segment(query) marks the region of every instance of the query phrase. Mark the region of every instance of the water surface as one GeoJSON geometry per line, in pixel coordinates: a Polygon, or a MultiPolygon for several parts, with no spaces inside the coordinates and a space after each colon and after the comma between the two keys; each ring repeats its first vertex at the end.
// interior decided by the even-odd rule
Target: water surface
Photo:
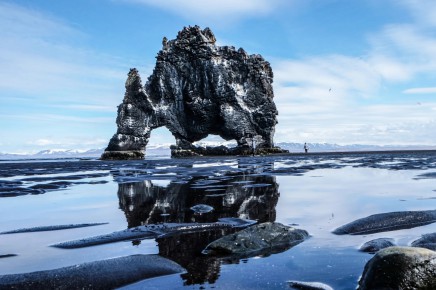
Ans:
{"type": "Polygon", "coordinates": [[[286,280],[314,281],[323,282],[337,289],[354,289],[366,263],[372,256],[358,251],[360,245],[372,239],[384,237],[393,238],[398,245],[408,245],[423,234],[436,232],[436,223],[410,229],[364,235],[338,236],[331,233],[333,229],[359,218],[378,213],[409,210],[432,210],[436,208],[436,153],[432,152],[400,153],[332,154],[264,157],[176,159],[133,161],[95,161],[9,162],[0,164],[0,232],[29,227],[89,223],[108,223],[97,226],[53,231],[0,235],[0,255],[17,254],[0,260],[0,274],[11,274],[53,269],[81,263],[134,254],[159,254],[175,261],[187,269],[186,273],[141,281],[125,288],[168,289],[190,288],[245,289],[289,289],[286,280]],[[58,243],[112,232],[145,224],[214,222],[223,217],[235,217],[251,219],[261,222],[274,221],[307,230],[312,237],[306,241],[280,253],[245,259],[206,257],[200,253],[208,243],[227,233],[222,230],[172,236],[158,239],[129,241],[77,249],[60,249],[49,246],[58,243]],[[214,210],[201,213],[190,209],[199,204],[211,206],[214,210]]]}

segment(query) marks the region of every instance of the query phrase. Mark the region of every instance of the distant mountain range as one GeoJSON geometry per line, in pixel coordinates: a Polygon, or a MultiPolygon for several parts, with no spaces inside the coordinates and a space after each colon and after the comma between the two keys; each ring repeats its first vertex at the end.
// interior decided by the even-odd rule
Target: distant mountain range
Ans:
{"type": "MultiPolygon", "coordinates": [[[[436,150],[436,146],[424,145],[364,145],[360,144],[342,145],[327,143],[307,143],[310,152],[347,152],[370,151],[387,151],[410,150],[436,150]]],[[[292,153],[304,152],[304,143],[292,143],[282,142],[275,145],[287,150],[288,150],[292,153]]]]}
{"type": "MultiPolygon", "coordinates": [[[[436,146],[424,145],[386,145],[382,146],[378,145],[364,145],[358,144],[346,145],[342,145],[327,143],[307,143],[310,152],[349,152],[368,151],[413,150],[436,150],[436,146]]],[[[99,149],[80,150],[74,149],[51,149],[43,150],[37,153],[31,154],[0,153],[0,160],[40,159],[82,158],[90,158],[95,159],[100,157],[104,150],[103,147],[99,149]]],[[[146,156],[155,157],[159,157],[170,156],[170,144],[157,144],[147,146],[146,152],[146,156]]],[[[292,153],[299,153],[304,152],[304,143],[294,143],[282,142],[274,144],[284,149],[288,150],[292,153]]],[[[230,147],[236,146],[236,142],[200,142],[194,143],[198,146],[217,146],[224,145],[230,147]]]]}

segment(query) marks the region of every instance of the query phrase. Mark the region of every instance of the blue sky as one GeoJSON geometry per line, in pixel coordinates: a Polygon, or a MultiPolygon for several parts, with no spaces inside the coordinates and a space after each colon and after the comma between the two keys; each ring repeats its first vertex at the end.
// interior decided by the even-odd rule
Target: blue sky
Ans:
{"type": "MultiPolygon", "coordinates": [[[[195,25],[210,27],[215,34],[219,45],[231,45],[244,48],[248,53],[258,53],[271,63],[274,73],[275,100],[279,113],[275,137],[275,142],[323,142],[344,144],[413,145],[436,145],[436,0],[244,0],[98,0],[56,0],[0,1],[0,152],[34,152],[44,149],[84,149],[105,147],[116,130],[116,107],[121,103],[124,93],[124,83],[130,67],[137,67],[144,81],[151,72],[163,37],[173,39],[184,26],[195,25]]],[[[152,132],[151,143],[169,143],[175,140],[164,128],[152,132]]]]}

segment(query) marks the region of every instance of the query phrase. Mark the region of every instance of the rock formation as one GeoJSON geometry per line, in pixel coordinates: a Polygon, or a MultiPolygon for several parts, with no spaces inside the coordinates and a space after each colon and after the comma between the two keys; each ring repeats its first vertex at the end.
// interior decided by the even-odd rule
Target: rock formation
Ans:
{"type": "Polygon", "coordinates": [[[176,145],[172,149],[172,154],[177,156],[186,155],[208,155],[208,150],[192,146],[193,142],[201,140],[211,134],[218,135],[227,140],[235,139],[238,145],[234,150],[212,150],[211,154],[218,154],[222,155],[251,153],[252,139],[257,138],[257,147],[263,152],[278,152],[282,150],[273,147],[274,128],[277,123],[276,117],[278,113],[273,100],[273,73],[269,63],[259,55],[249,55],[241,48],[237,50],[231,46],[215,46],[215,36],[209,28],[202,30],[197,26],[185,28],[179,32],[176,39],[167,41],[164,37],[162,50],[158,53],[156,65],[152,74],[143,87],[138,71],[134,68],[130,70],[125,86],[126,90],[123,102],[118,108],[117,125],[117,132],[111,139],[101,159],[133,159],[142,158],[152,130],[165,125],[176,139],[176,145]]]}

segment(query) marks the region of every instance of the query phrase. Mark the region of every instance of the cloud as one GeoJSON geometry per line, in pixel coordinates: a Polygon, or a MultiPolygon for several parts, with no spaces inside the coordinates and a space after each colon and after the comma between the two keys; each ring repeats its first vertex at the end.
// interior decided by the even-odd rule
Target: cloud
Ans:
{"type": "Polygon", "coordinates": [[[121,84],[121,89],[124,81],[126,68],[114,57],[102,54],[86,48],[86,42],[87,36],[69,24],[50,15],[31,9],[8,3],[0,3],[0,37],[2,41],[0,48],[0,88],[4,95],[31,95],[34,101],[44,102],[48,99],[53,100],[55,94],[64,99],[74,96],[75,101],[85,100],[89,101],[88,94],[93,95],[92,101],[97,102],[104,98],[105,102],[112,101],[106,98],[108,92],[115,89],[115,84],[121,84]],[[109,82],[113,87],[107,86],[109,82]],[[83,76],[86,71],[87,77],[83,76]]]}
{"type": "Polygon", "coordinates": [[[73,115],[73,116],[54,114],[30,114],[32,115],[24,114],[23,115],[17,114],[0,114],[0,119],[9,120],[18,120],[37,121],[50,122],[55,124],[59,124],[59,122],[67,123],[71,124],[72,122],[83,123],[105,124],[112,123],[114,120],[110,117],[88,117],[90,116],[82,117],[73,115]]]}
{"type": "Polygon", "coordinates": [[[43,148],[46,148],[55,146],[61,149],[84,149],[82,148],[91,149],[100,148],[106,145],[108,140],[99,138],[90,138],[78,137],[74,138],[68,137],[70,138],[61,137],[59,138],[48,137],[42,138],[27,141],[26,144],[43,148]]]}
{"type": "Polygon", "coordinates": [[[400,0],[399,2],[407,8],[414,17],[417,24],[427,26],[436,26],[436,2],[433,0],[400,0]]]}
{"type": "Polygon", "coordinates": [[[227,20],[224,22],[230,22],[247,17],[261,17],[269,14],[281,6],[289,4],[289,1],[281,0],[240,0],[236,1],[232,0],[204,0],[200,1],[194,0],[187,0],[183,1],[175,0],[167,0],[163,1],[159,0],[122,0],[125,2],[129,2],[154,7],[165,10],[189,20],[198,21],[204,21],[205,23],[209,23],[213,22],[219,24],[223,24],[223,19],[227,20]]]}
{"type": "Polygon", "coordinates": [[[432,94],[436,93],[436,87],[424,87],[420,88],[413,88],[407,89],[402,92],[405,94],[432,94]]]}
{"type": "Polygon", "coordinates": [[[436,93],[436,89],[431,82],[429,87],[417,87],[414,83],[425,84],[426,79],[433,80],[436,70],[436,38],[434,32],[436,21],[436,1],[425,1],[402,0],[399,2],[405,6],[414,17],[410,23],[387,24],[368,36],[367,54],[359,57],[343,55],[320,55],[294,59],[281,59],[272,61],[275,78],[274,88],[276,105],[279,109],[278,124],[276,128],[276,141],[317,142],[327,142],[345,144],[357,143],[382,145],[387,144],[410,145],[421,144],[434,145],[436,138],[436,120],[435,116],[436,102],[418,102],[405,98],[404,94],[429,94],[436,93]],[[403,87],[408,85],[411,89],[399,90],[395,97],[395,88],[398,84],[403,87]]]}

